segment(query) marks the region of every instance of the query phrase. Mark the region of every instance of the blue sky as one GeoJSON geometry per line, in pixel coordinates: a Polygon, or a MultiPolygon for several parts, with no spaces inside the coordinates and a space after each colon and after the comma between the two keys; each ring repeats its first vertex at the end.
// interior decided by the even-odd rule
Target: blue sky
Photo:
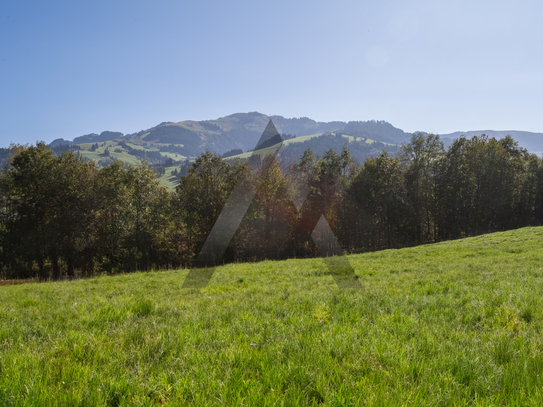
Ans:
{"type": "Polygon", "coordinates": [[[93,132],[109,131],[134,132],[167,121],[212,119],[238,112],[256,111],[288,117],[308,117],[318,120],[385,120],[406,131],[448,132],[485,129],[543,131],[543,2],[529,1],[341,1],[153,1],[6,1],[0,11],[0,146],[61,138],[69,139],[93,132]]]}

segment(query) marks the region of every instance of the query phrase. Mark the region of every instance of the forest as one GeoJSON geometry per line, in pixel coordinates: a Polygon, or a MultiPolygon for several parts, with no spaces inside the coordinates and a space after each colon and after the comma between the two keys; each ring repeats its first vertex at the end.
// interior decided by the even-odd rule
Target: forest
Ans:
{"type": "Polygon", "coordinates": [[[384,151],[360,163],[355,160],[346,146],[339,152],[330,149],[320,156],[307,149],[294,161],[279,156],[269,156],[256,165],[243,160],[226,160],[208,151],[197,157],[175,191],[170,193],[160,186],[148,163],[129,165],[116,161],[101,168],[69,151],[57,155],[43,143],[32,146],[17,146],[0,175],[0,279],[33,279],[44,280],[155,269],[191,267],[235,185],[239,183],[258,185],[256,194],[223,258],[223,262],[240,262],[276,259],[313,257],[318,254],[310,235],[316,222],[323,213],[344,250],[351,253],[406,247],[541,224],[543,217],[543,160],[523,149],[509,136],[499,140],[485,136],[459,137],[446,148],[438,136],[417,133],[394,155],[384,151]],[[300,207],[291,198],[306,190],[300,207]]]}

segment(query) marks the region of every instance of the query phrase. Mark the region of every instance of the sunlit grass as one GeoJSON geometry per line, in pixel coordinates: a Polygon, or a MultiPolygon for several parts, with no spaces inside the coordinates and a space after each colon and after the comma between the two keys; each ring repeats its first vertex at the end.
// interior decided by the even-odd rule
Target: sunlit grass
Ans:
{"type": "Polygon", "coordinates": [[[226,265],[217,269],[210,284],[201,291],[181,289],[186,270],[129,274],[68,282],[0,286],[0,405],[46,406],[147,405],[327,405],[406,405],[458,406],[471,405],[541,405],[543,384],[542,290],[543,286],[543,228],[524,229],[414,248],[348,256],[363,287],[361,292],[339,291],[321,259],[311,259],[226,265]]]}

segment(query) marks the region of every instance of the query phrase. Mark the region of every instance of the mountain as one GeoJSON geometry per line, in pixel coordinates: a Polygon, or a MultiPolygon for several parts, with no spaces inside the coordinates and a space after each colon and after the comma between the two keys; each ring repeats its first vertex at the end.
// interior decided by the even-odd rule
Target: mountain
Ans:
{"type": "MultiPolygon", "coordinates": [[[[257,142],[271,119],[283,140],[289,140],[289,155],[296,154],[306,148],[310,148],[318,155],[332,146],[336,150],[346,143],[361,162],[369,154],[374,154],[384,148],[393,153],[398,150],[400,144],[408,141],[412,135],[384,121],[344,121],[319,122],[306,117],[296,118],[287,118],[276,115],[269,116],[258,112],[237,113],[211,120],[195,121],[163,122],[151,128],[134,133],[124,135],[120,132],[107,131],[76,137],[72,141],[61,139],[54,140],[50,145],[58,154],[64,151],[76,151],[85,158],[95,160],[102,166],[115,159],[127,162],[136,162],[144,158],[153,164],[162,164],[169,158],[177,162],[193,158],[208,149],[217,154],[223,154],[233,150],[246,152],[255,148],[257,142]]],[[[508,131],[485,130],[481,131],[457,132],[440,135],[446,145],[461,135],[470,136],[484,134],[492,137],[501,138],[510,135],[531,152],[543,152],[543,133],[534,133],[514,130],[508,131]]]]}
{"type": "MultiPolygon", "coordinates": [[[[49,144],[56,154],[68,151],[77,153],[89,160],[93,160],[102,166],[116,160],[135,164],[145,159],[155,166],[163,166],[167,159],[174,163],[166,173],[162,171],[161,182],[171,189],[179,182],[178,174],[186,172],[190,165],[190,160],[207,149],[218,154],[228,153],[229,158],[243,158],[248,156],[248,151],[254,149],[264,130],[271,119],[284,142],[285,149],[282,156],[288,159],[297,159],[307,147],[320,156],[331,147],[338,153],[344,145],[348,145],[352,155],[362,162],[367,156],[377,154],[384,149],[393,154],[400,149],[400,144],[408,141],[412,135],[384,121],[344,121],[318,122],[307,117],[295,118],[287,118],[276,115],[269,116],[258,112],[238,113],[212,120],[171,122],[163,122],[149,129],[126,135],[120,132],[106,131],[76,137],[72,140],[57,139],[49,144]]],[[[512,130],[505,131],[480,130],[476,131],[456,132],[440,135],[441,140],[447,145],[454,139],[464,135],[469,138],[483,134],[499,139],[509,135],[519,142],[520,146],[533,153],[543,155],[543,133],[512,130]]],[[[12,150],[5,148],[0,150],[0,168],[7,163],[12,150]]],[[[266,140],[266,148],[274,140],[266,140]]]]}
{"type": "Polygon", "coordinates": [[[299,137],[341,131],[345,134],[395,144],[399,144],[410,139],[408,134],[384,121],[350,122],[335,121],[329,122],[318,122],[307,117],[297,118],[287,118],[276,115],[270,116],[256,112],[248,113],[238,113],[212,120],[196,121],[189,120],[178,122],[164,122],[154,127],[136,133],[124,135],[119,132],[105,131],[99,134],[93,133],[78,137],[73,140],[56,139],[49,146],[54,147],[61,145],[76,145],[101,142],[121,139],[127,142],[133,142],[140,145],[160,147],[169,146],[177,152],[187,157],[192,157],[207,149],[220,154],[235,149],[246,151],[254,148],[257,141],[271,118],[280,134],[289,135],[285,138],[299,137]]]}
{"type": "Polygon", "coordinates": [[[409,141],[411,134],[407,133],[400,129],[396,128],[389,123],[384,121],[351,121],[342,129],[342,133],[354,136],[366,137],[378,141],[394,144],[401,144],[409,141]]]}
{"type": "Polygon", "coordinates": [[[103,131],[100,135],[93,133],[86,135],[77,137],[72,141],[63,139],[63,138],[56,139],[48,145],[52,148],[61,145],[75,145],[89,143],[101,142],[113,140],[117,140],[123,138],[123,133],[119,132],[103,131]]]}
{"type": "Polygon", "coordinates": [[[271,118],[280,133],[294,134],[298,136],[302,136],[328,132],[337,130],[345,126],[345,122],[317,122],[308,118],[298,118],[288,119],[281,116],[269,116],[256,112],[238,113],[214,120],[198,121],[185,121],[160,125],[141,133],[125,136],[128,138],[139,137],[143,140],[155,144],[183,144],[187,156],[194,156],[207,149],[220,154],[233,149],[241,149],[245,151],[255,148],[256,139],[257,141],[271,118]]]}

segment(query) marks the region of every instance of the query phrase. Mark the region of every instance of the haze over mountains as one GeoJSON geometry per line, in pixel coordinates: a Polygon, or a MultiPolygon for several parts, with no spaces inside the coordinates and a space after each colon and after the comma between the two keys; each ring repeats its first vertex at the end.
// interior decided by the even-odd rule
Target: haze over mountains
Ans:
{"type": "MultiPolygon", "coordinates": [[[[73,145],[102,142],[112,140],[140,140],[144,144],[160,146],[169,145],[179,146],[177,152],[187,157],[196,156],[206,149],[221,154],[234,149],[240,149],[247,151],[254,148],[256,143],[270,118],[280,133],[298,137],[334,132],[355,136],[364,137],[377,141],[394,144],[400,144],[409,140],[411,134],[403,131],[384,121],[346,121],[318,122],[309,118],[287,118],[276,115],[270,116],[256,112],[238,113],[212,120],[198,121],[164,122],[154,127],[135,133],[125,135],[121,132],[107,131],[76,137],[72,140],[57,139],[50,143],[51,148],[62,144],[73,145]]],[[[447,144],[463,134],[469,137],[482,134],[498,138],[510,135],[523,147],[532,152],[543,152],[543,133],[536,133],[514,130],[501,131],[489,130],[479,130],[477,131],[461,131],[439,135],[447,144]]]]}
{"type": "Polygon", "coordinates": [[[119,132],[105,131],[99,134],[89,134],[75,138],[71,141],[62,139],[56,139],[50,144],[52,148],[64,143],[70,145],[101,142],[120,139],[129,140],[139,139],[145,142],[157,145],[183,145],[183,152],[185,156],[194,156],[207,149],[220,154],[233,149],[241,149],[245,151],[255,148],[255,144],[271,118],[280,133],[298,137],[341,131],[347,134],[362,136],[394,144],[400,144],[409,139],[409,134],[383,121],[349,122],[336,121],[330,122],[318,122],[306,117],[289,119],[281,116],[269,116],[255,112],[249,113],[237,113],[214,120],[195,121],[187,120],[178,123],[164,122],[152,128],[135,133],[123,135],[119,132]]]}
{"type": "Polygon", "coordinates": [[[241,149],[245,151],[253,149],[263,130],[271,119],[280,133],[298,137],[344,130],[350,134],[364,135],[369,138],[394,144],[399,144],[409,139],[409,134],[402,131],[385,122],[370,121],[366,122],[344,122],[340,121],[326,122],[318,122],[308,118],[285,118],[281,116],[269,116],[255,112],[234,114],[214,120],[198,121],[189,120],[176,123],[164,122],[152,128],[135,133],[123,135],[119,132],[106,131],[99,134],[95,133],[77,137],[70,141],[62,139],[56,139],[49,146],[53,147],[63,144],[75,145],[77,144],[101,142],[120,139],[128,140],[137,139],[156,145],[183,145],[183,151],[178,151],[186,156],[194,156],[207,149],[220,154],[233,149],[241,149]]]}

